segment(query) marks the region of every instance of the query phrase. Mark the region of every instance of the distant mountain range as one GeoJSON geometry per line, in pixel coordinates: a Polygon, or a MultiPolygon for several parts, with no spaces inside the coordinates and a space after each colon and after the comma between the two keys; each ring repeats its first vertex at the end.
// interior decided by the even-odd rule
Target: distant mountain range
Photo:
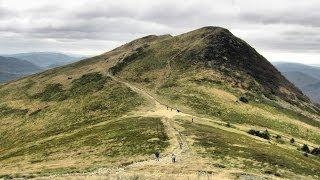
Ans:
{"type": "Polygon", "coordinates": [[[314,66],[310,66],[302,64],[296,63],[274,63],[274,65],[279,69],[277,70],[281,71],[284,76],[293,83],[299,88],[303,91],[303,93],[310,97],[314,102],[320,103],[320,67],[314,66]]]}
{"type": "Polygon", "coordinates": [[[25,53],[13,54],[7,56],[13,57],[24,60],[28,61],[44,69],[47,69],[63,65],[71,63],[85,58],[84,56],[80,56],[76,55],[73,56],[60,53],[50,52],[33,52],[29,53],[25,53]]]}
{"type": "Polygon", "coordinates": [[[30,62],[25,60],[21,60],[16,58],[10,57],[4,57],[0,56],[0,82],[4,82],[10,80],[15,79],[19,77],[37,72],[41,71],[42,69],[38,66],[37,66],[30,62]]]}
{"type": "Polygon", "coordinates": [[[60,53],[50,52],[34,52],[30,53],[24,53],[5,55],[0,55],[0,83],[6,82],[10,80],[16,79],[27,75],[39,72],[44,70],[53,68],[59,66],[65,65],[85,58],[84,56],[76,55],[68,55],[60,53]]]}

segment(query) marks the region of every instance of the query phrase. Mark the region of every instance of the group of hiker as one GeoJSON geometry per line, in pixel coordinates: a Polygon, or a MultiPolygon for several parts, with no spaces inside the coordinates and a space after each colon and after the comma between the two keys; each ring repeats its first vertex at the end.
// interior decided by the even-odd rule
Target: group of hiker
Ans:
{"type": "MultiPolygon", "coordinates": [[[[168,111],[170,109],[172,112],[173,110],[173,108],[169,108],[167,105],[166,107],[168,111]]],[[[181,111],[177,109],[178,110],[176,110],[179,114],[181,111]]]]}
{"type": "MultiPolygon", "coordinates": [[[[160,152],[158,149],[155,153],[156,159],[158,162],[160,159],[160,152]]],[[[172,163],[176,163],[176,156],[173,152],[171,155],[172,163]]]]}
{"type": "MultiPolygon", "coordinates": [[[[167,105],[166,107],[168,111],[170,109],[172,112],[173,108],[169,108],[167,105]]],[[[178,110],[176,110],[179,114],[181,111],[177,109],[178,110]]],[[[193,117],[192,119],[192,123],[194,121],[193,117]]]]}
{"type": "MultiPolygon", "coordinates": [[[[158,149],[155,153],[156,160],[159,161],[160,159],[160,152],[158,149]]],[[[176,163],[176,156],[173,152],[171,155],[171,157],[172,163],[176,163]]],[[[179,144],[179,145],[180,148],[181,150],[183,145],[181,141],[179,144]]],[[[168,111],[170,109],[172,112],[173,110],[173,108],[169,108],[167,105],[166,107],[168,111]]],[[[179,114],[181,111],[177,109],[178,110],[176,110],[179,114]]],[[[193,117],[191,121],[194,122],[194,118],[193,117]]]]}

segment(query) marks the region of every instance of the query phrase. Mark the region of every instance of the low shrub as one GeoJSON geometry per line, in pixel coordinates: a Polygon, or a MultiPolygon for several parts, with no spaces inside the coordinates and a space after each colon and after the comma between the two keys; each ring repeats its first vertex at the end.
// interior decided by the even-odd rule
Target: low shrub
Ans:
{"type": "Polygon", "coordinates": [[[304,144],[301,149],[303,151],[307,153],[310,153],[310,149],[309,149],[308,145],[304,144]]]}
{"type": "Polygon", "coordinates": [[[291,138],[290,143],[294,143],[295,141],[295,139],[293,138],[291,138]]]}
{"type": "Polygon", "coordinates": [[[263,131],[261,131],[250,129],[248,132],[249,134],[263,138],[268,140],[271,139],[270,136],[269,132],[267,130],[263,131]]]}
{"type": "Polygon", "coordinates": [[[314,148],[311,152],[311,154],[318,156],[320,156],[320,148],[314,148]]]}
{"type": "Polygon", "coordinates": [[[239,99],[241,102],[245,103],[249,103],[249,100],[245,97],[241,96],[239,99]]]}

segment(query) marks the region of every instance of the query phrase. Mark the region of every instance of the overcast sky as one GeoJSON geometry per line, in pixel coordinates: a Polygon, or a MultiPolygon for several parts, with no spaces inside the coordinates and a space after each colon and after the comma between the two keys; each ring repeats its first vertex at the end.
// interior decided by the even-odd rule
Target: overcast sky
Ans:
{"type": "Polygon", "coordinates": [[[295,0],[192,0],[158,0],[154,1],[148,0],[0,0],[0,54],[17,53],[21,52],[54,51],[87,55],[94,55],[107,51],[133,39],[150,34],[170,34],[175,35],[205,26],[221,26],[229,29],[232,33],[248,42],[270,61],[289,61],[313,64],[320,64],[320,0],[314,0],[301,1],[295,0]]]}

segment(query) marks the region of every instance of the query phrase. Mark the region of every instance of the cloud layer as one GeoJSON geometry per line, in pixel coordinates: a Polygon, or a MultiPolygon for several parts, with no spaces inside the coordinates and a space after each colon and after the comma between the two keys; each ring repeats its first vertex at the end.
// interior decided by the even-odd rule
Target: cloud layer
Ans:
{"type": "Polygon", "coordinates": [[[287,53],[306,54],[311,63],[317,63],[315,58],[309,55],[314,53],[315,57],[319,57],[320,51],[320,1],[316,0],[301,1],[283,0],[263,0],[259,1],[253,0],[174,0],[163,0],[159,1],[141,0],[50,0],[35,1],[31,0],[0,0],[0,54],[27,51],[63,51],[77,53],[91,54],[103,52],[138,37],[150,34],[177,34],[207,25],[222,26],[228,28],[236,35],[249,42],[261,52],[268,52],[274,59],[276,54],[287,53]]]}

